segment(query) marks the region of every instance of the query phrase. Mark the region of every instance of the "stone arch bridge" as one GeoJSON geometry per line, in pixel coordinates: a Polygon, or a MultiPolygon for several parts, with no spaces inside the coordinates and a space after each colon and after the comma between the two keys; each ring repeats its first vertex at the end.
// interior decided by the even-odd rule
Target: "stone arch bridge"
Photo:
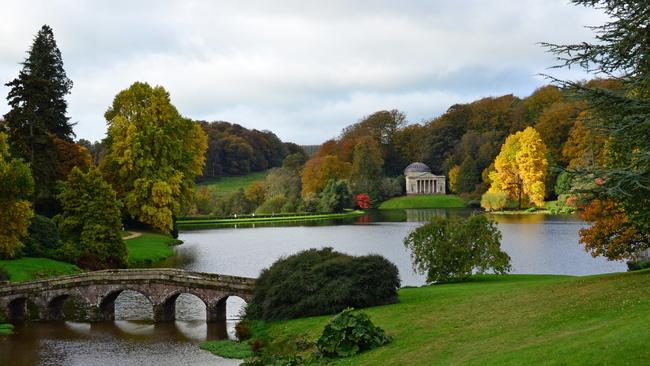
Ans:
{"type": "Polygon", "coordinates": [[[208,322],[223,321],[226,317],[226,301],[229,296],[237,296],[249,303],[252,298],[256,279],[196,272],[177,269],[117,269],[90,272],[35,281],[0,285],[0,311],[9,320],[24,320],[27,313],[28,304],[31,309],[31,319],[45,321],[63,319],[63,304],[68,298],[73,297],[84,301],[87,308],[88,320],[95,322],[114,319],[115,301],[119,294],[126,290],[138,291],[149,300],[153,306],[154,322],[174,321],[176,298],[183,293],[195,295],[205,303],[208,322]]]}

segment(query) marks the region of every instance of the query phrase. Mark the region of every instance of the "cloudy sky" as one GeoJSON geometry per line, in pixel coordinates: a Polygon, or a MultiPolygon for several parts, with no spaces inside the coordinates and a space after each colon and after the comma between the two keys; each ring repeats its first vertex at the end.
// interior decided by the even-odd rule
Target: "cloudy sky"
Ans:
{"type": "MultiPolygon", "coordinates": [[[[543,41],[565,43],[592,39],[592,33],[583,26],[602,24],[606,19],[600,12],[571,5],[568,0],[306,1],[109,1],[3,0],[0,16],[0,80],[3,84],[16,77],[25,54],[40,26],[46,23],[52,27],[64,60],[66,71],[75,84],[68,98],[70,115],[78,138],[97,140],[104,136],[107,127],[102,115],[116,93],[138,80],[164,86],[171,93],[172,101],[183,115],[194,119],[231,121],[252,128],[272,130],[284,140],[305,144],[315,144],[338,135],[342,128],[377,110],[397,108],[405,112],[410,122],[418,122],[442,114],[451,104],[510,93],[523,97],[547,82],[538,73],[548,73],[555,60],[536,43],[543,41]]],[[[578,70],[550,71],[564,78],[580,79],[586,77],[578,70]]],[[[1,85],[0,114],[8,112],[5,96],[9,89],[1,85]]]]}

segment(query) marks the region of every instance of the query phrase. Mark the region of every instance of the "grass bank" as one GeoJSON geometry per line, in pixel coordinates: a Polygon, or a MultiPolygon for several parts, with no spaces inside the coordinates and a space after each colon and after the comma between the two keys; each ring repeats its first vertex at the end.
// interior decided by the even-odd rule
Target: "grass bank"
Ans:
{"type": "Polygon", "coordinates": [[[205,341],[199,344],[200,349],[206,350],[220,357],[235,359],[243,359],[254,356],[251,350],[251,346],[246,342],[237,342],[230,340],[216,340],[214,341],[205,341]]]}
{"type": "Polygon", "coordinates": [[[250,216],[239,218],[210,218],[206,219],[196,218],[197,219],[189,218],[177,221],[178,228],[188,230],[195,229],[199,229],[216,226],[225,226],[241,224],[269,223],[280,222],[301,222],[315,220],[321,220],[336,219],[359,216],[364,214],[364,211],[356,210],[339,213],[319,214],[301,214],[289,215],[267,216],[258,217],[250,216]]]}
{"type": "Polygon", "coordinates": [[[180,240],[174,239],[168,235],[158,233],[144,232],[139,236],[131,239],[125,240],[127,246],[128,258],[128,266],[131,267],[145,266],[150,265],[172,256],[174,252],[171,246],[181,244],[180,240]]]}
{"type": "Polygon", "coordinates": [[[465,204],[461,198],[456,195],[450,195],[428,195],[408,196],[396,197],[383,202],[379,207],[379,209],[416,209],[439,208],[464,208],[465,204]]]}
{"type": "Polygon", "coordinates": [[[13,334],[14,326],[10,324],[4,324],[0,323],[0,336],[3,336],[13,334]]]}
{"type": "Polygon", "coordinates": [[[72,274],[78,273],[82,271],[76,265],[47,258],[43,258],[23,257],[23,258],[8,260],[0,260],[0,266],[8,273],[10,282],[16,282],[33,280],[50,277],[72,274]]]}
{"type": "Polygon", "coordinates": [[[206,186],[219,197],[224,196],[230,193],[238,191],[240,188],[246,190],[254,181],[263,180],[269,172],[267,171],[263,171],[261,172],[255,172],[242,176],[238,176],[224,177],[199,183],[197,187],[206,186]]]}
{"type": "MultiPolygon", "coordinates": [[[[340,361],[339,365],[436,365],[459,364],[488,365],[540,365],[650,364],[650,330],[647,326],[650,318],[650,270],[636,272],[586,277],[574,277],[535,275],[485,276],[471,282],[400,289],[400,303],[365,309],[375,324],[384,328],[393,338],[393,342],[380,348],[340,361]]],[[[326,316],[271,323],[269,331],[275,343],[291,343],[305,335],[312,340],[317,338],[330,316],[326,316]]]]}

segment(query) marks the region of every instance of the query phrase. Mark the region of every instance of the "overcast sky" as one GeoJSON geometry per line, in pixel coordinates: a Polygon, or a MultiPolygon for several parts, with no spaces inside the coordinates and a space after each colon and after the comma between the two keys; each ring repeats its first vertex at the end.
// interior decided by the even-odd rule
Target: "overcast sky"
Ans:
{"type": "MultiPolygon", "coordinates": [[[[106,134],[106,124],[103,115],[116,93],[138,80],[164,86],[171,95],[172,101],[183,115],[194,119],[231,121],[252,128],[272,130],[284,140],[305,144],[316,144],[339,134],[342,128],[377,110],[397,108],[405,112],[410,122],[417,122],[440,115],[452,104],[472,101],[481,97],[512,93],[523,98],[546,81],[538,73],[548,73],[555,60],[536,43],[543,41],[561,43],[592,40],[593,34],[583,26],[601,24],[607,19],[600,12],[574,6],[563,0],[351,1],[127,1],[2,1],[0,16],[0,80],[3,84],[15,78],[35,34],[44,23],[51,26],[62,54],[67,74],[74,82],[68,110],[78,138],[97,140],[106,134]]],[[[579,79],[586,77],[578,69],[552,73],[566,78],[579,79]]],[[[0,114],[8,112],[6,98],[8,88],[1,85],[0,114]]]]}

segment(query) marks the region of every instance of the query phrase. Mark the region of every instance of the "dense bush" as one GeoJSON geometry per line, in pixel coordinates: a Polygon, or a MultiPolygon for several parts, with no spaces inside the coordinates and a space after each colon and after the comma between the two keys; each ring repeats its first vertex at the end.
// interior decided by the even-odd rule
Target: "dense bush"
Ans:
{"type": "Polygon", "coordinates": [[[282,196],[274,196],[269,198],[260,206],[255,210],[256,214],[270,214],[279,213],[283,212],[283,208],[284,208],[288,201],[286,197],[282,196]]]}
{"type": "Polygon", "coordinates": [[[310,192],[304,198],[301,204],[301,211],[311,213],[315,213],[319,211],[320,198],[319,197],[316,193],[310,192]]]}
{"type": "Polygon", "coordinates": [[[352,207],[353,203],[353,198],[346,180],[330,180],[321,193],[320,208],[320,212],[341,212],[346,208],[352,207]]]}
{"type": "Polygon", "coordinates": [[[392,338],[384,333],[383,329],[374,325],[365,313],[354,313],[352,308],[347,308],[328,322],[316,344],[318,349],[323,356],[330,357],[349,357],[362,352],[368,350],[381,346],[390,342],[392,338]]]}
{"type": "Polygon", "coordinates": [[[627,263],[628,271],[633,271],[646,269],[650,268],[650,260],[646,259],[647,260],[635,261],[628,261],[627,263]]]}
{"type": "Polygon", "coordinates": [[[275,320],[336,313],[348,307],[363,308],[397,301],[397,290],[400,285],[399,273],[396,266],[381,256],[375,255],[356,257],[333,251],[332,248],[306,250],[275,262],[270,268],[263,270],[257,281],[254,297],[247,310],[247,314],[254,319],[275,320]]]}
{"type": "Polygon", "coordinates": [[[402,195],[403,191],[403,186],[402,186],[404,179],[403,177],[386,177],[382,179],[381,186],[381,193],[384,199],[402,195]]]}
{"type": "Polygon", "coordinates": [[[501,250],[500,243],[501,235],[495,223],[491,221],[484,215],[473,215],[468,218],[454,218],[433,217],[431,222],[424,225],[411,232],[404,240],[405,247],[410,248],[414,269],[421,273],[426,273],[428,282],[447,282],[465,279],[475,271],[480,273],[489,270],[502,274],[510,270],[510,256],[501,250]]]}
{"type": "Polygon", "coordinates": [[[61,246],[61,242],[57,225],[53,220],[44,216],[37,215],[32,218],[28,231],[29,236],[23,249],[24,256],[38,257],[57,258],[57,253],[56,252],[61,246]]]}
{"type": "Polygon", "coordinates": [[[483,208],[487,211],[496,211],[501,210],[506,207],[508,199],[507,193],[503,192],[487,192],[482,195],[480,204],[482,208],[483,208]]]}

